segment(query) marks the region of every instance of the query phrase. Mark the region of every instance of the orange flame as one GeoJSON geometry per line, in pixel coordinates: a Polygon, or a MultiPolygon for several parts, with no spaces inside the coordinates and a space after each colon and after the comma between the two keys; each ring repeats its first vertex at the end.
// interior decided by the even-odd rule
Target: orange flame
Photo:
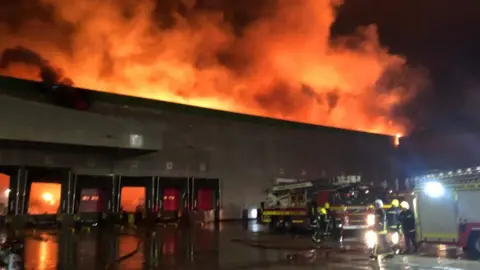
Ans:
{"type": "Polygon", "coordinates": [[[395,134],[394,139],[394,146],[397,147],[400,145],[400,140],[402,136],[400,133],[396,133],[398,134],[395,134]]]}
{"type": "MultiPolygon", "coordinates": [[[[54,14],[52,21],[35,19],[28,20],[14,33],[6,26],[0,24],[0,50],[20,45],[36,51],[71,77],[77,86],[133,96],[144,97],[228,111],[363,131],[393,135],[399,132],[406,133],[408,126],[405,120],[392,117],[392,109],[410,99],[414,91],[412,85],[398,83],[398,78],[404,77],[405,61],[402,57],[390,54],[380,46],[375,26],[361,28],[357,36],[330,41],[330,28],[335,18],[332,0],[276,0],[265,13],[237,34],[225,14],[215,9],[208,10],[196,8],[194,0],[183,0],[184,12],[159,12],[154,0],[82,1],[39,0],[44,6],[50,7],[54,14]],[[165,27],[167,19],[172,22],[173,27],[165,27]]],[[[14,65],[0,74],[38,80],[38,70],[28,66],[14,65]]]]}

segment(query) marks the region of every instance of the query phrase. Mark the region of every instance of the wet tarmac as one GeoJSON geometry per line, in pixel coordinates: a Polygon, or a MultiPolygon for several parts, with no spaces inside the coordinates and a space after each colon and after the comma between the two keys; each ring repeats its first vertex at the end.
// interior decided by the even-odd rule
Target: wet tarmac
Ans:
{"type": "Polygon", "coordinates": [[[24,232],[22,237],[25,241],[25,269],[41,270],[46,269],[141,269],[230,270],[243,269],[247,270],[278,269],[290,270],[303,268],[314,269],[456,269],[480,269],[480,261],[464,259],[459,249],[442,246],[424,246],[417,255],[400,255],[389,259],[381,258],[375,261],[370,260],[362,245],[353,238],[346,239],[343,245],[326,242],[320,246],[314,245],[307,236],[289,235],[272,235],[265,232],[262,226],[254,224],[225,223],[216,228],[207,226],[186,230],[170,227],[159,227],[150,231],[128,230],[93,230],[89,232],[66,232],[31,230],[24,232]]]}

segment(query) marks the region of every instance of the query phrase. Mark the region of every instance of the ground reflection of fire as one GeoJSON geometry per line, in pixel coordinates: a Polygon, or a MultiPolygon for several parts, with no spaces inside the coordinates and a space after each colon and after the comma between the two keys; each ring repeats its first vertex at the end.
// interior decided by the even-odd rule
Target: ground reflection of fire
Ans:
{"type": "Polygon", "coordinates": [[[32,184],[30,194],[29,202],[28,213],[33,215],[48,214],[56,214],[60,205],[61,193],[61,184],[53,183],[43,183],[37,182],[32,184]]]}
{"type": "Polygon", "coordinates": [[[165,255],[173,255],[175,254],[176,246],[177,238],[176,240],[176,235],[172,233],[173,234],[167,234],[163,235],[162,244],[162,254],[165,255]]]}

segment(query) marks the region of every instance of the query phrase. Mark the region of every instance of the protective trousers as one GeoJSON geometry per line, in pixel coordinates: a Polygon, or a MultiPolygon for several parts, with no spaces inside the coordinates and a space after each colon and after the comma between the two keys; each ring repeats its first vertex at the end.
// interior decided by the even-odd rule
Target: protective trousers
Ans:
{"type": "Polygon", "coordinates": [[[414,248],[414,250],[416,253],[418,246],[416,239],[416,231],[414,230],[415,231],[410,231],[408,232],[404,231],[405,249],[408,250],[410,249],[410,245],[412,245],[414,248]]]}
{"type": "Polygon", "coordinates": [[[391,253],[393,252],[392,248],[388,242],[386,233],[380,232],[381,233],[377,233],[377,243],[374,248],[373,251],[373,255],[375,255],[375,256],[379,254],[379,249],[384,252],[387,253],[391,253]]]}

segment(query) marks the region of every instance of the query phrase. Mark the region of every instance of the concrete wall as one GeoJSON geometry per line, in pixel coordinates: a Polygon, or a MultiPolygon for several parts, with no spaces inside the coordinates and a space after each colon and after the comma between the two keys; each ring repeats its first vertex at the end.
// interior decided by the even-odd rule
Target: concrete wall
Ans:
{"type": "Polygon", "coordinates": [[[7,139],[68,143],[82,145],[102,145],[128,148],[153,149],[157,152],[142,154],[136,153],[122,154],[114,151],[86,150],[61,150],[54,147],[47,149],[16,148],[12,147],[0,149],[0,165],[28,165],[73,168],[76,173],[91,174],[104,174],[108,173],[143,176],[151,175],[220,178],[221,182],[221,204],[223,208],[223,218],[239,218],[243,208],[257,208],[266,195],[263,191],[270,186],[276,177],[288,177],[308,179],[344,174],[362,174],[365,180],[379,182],[386,180],[392,181],[395,175],[393,138],[359,133],[320,129],[302,129],[278,126],[267,126],[251,123],[231,121],[143,108],[138,108],[99,102],[88,112],[79,112],[31,101],[24,101],[3,96],[0,100],[0,120],[6,124],[0,131],[0,137],[7,139]],[[143,146],[132,146],[127,139],[130,134],[137,134],[144,138],[143,146]],[[120,139],[104,139],[105,135],[120,139]]]}
{"type": "Polygon", "coordinates": [[[47,104],[8,96],[0,95],[0,121],[4,128],[0,129],[0,139],[63,143],[70,144],[127,148],[152,149],[157,149],[161,148],[162,139],[155,136],[151,137],[147,135],[161,134],[163,127],[160,122],[149,119],[137,119],[129,117],[78,111],[57,107],[47,104]],[[142,138],[138,138],[137,134],[147,134],[142,138]]]}

